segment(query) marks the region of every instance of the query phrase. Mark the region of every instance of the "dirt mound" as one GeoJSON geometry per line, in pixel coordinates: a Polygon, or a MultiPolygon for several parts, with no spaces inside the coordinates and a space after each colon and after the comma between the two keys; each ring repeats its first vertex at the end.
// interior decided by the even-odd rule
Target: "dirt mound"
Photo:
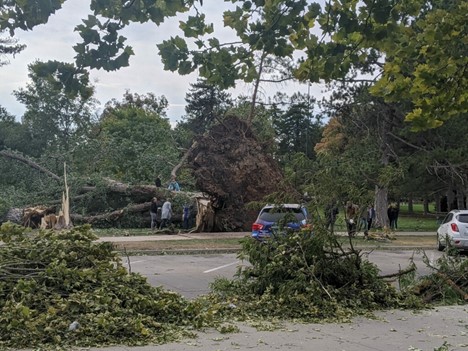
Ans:
{"type": "Polygon", "coordinates": [[[245,209],[245,204],[254,201],[261,201],[264,196],[282,190],[294,192],[290,187],[284,184],[284,177],[277,163],[270,155],[266,154],[251,129],[245,122],[234,116],[228,116],[219,124],[214,126],[207,134],[200,136],[188,157],[187,161],[195,176],[197,188],[210,196],[215,210],[215,218],[213,231],[240,230],[249,230],[252,222],[256,215],[256,211],[249,211],[245,209]]]}

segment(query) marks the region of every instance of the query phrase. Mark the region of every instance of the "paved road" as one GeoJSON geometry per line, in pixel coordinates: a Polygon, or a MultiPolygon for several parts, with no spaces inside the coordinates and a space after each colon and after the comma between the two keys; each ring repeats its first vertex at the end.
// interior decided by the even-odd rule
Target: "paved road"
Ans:
{"type": "MultiPolygon", "coordinates": [[[[130,266],[126,258],[122,258],[124,265],[134,272],[138,272],[147,277],[150,284],[154,286],[163,286],[168,289],[179,293],[189,299],[209,292],[209,285],[217,277],[233,278],[238,266],[248,264],[237,259],[236,254],[211,254],[209,255],[167,255],[145,256],[130,256],[130,266]]],[[[376,264],[380,269],[382,274],[391,274],[407,268],[412,257],[417,267],[419,275],[427,275],[431,271],[423,261],[423,253],[406,250],[388,251],[370,251],[367,256],[370,261],[376,264]]],[[[429,260],[433,262],[441,256],[441,252],[430,250],[425,252],[429,260]]]]}
{"type": "Polygon", "coordinates": [[[281,330],[267,331],[259,331],[246,324],[239,324],[240,333],[222,334],[211,329],[199,334],[197,339],[184,340],[178,343],[140,347],[111,347],[103,349],[91,348],[86,351],[185,351],[189,350],[200,351],[231,351],[236,350],[245,351],[249,350],[262,351],[280,350],[299,351],[430,351],[438,350],[463,351],[468,350],[468,311],[467,306],[454,306],[427,310],[416,313],[409,311],[378,312],[375,319],[363,318],[355,318],[352,323],[320,324],[299,324],[287,323],[281,330]],[[440,348],[445,342],[448,348],[440,348]]]}
{"type": "MultiPolygon", "coordinates": [[[[377,313],[375,319],[362,317],[354,319],[351,323],[321,324],[302,324],[286,323],[281,330],[267,331],[259,331],[247,324],[238,324],[240,333],[222,334],[213,330],[207,330],[199,333],[197,339],[184,340],[178,343],[140,347],[130,347],[120,346],[105,348],[90,348],[89,351],[179,351],[194,350],[211,351],[254,350],[258,351],[277,350],[304,351],[314,350],[321,351],[430,351],[439,350],[468,351],[468,305],[461,306],[439,307],[434,309],[417,312],[396,310],[377,313]],[[442,349],[443,344],[448,347],[442,349]]],[[[206,293],[209,289],[209,283],[217,276],[232,277],[238,265],[243,263],[238,261],[235,254],[218,254],[214,255],[150,256],[131,256],[129,266],[135,272],[139,272],[148,277],[150,283],[157,286],[161,285],[190,298],[206,293]]],[[[413,252],[405,250],[375,251],[369,253],[369,260],[376,263],[384,274],[395,272],[406,267],[413,252]]],[[[422,254],[415,254],[414,258],[420,274],[427,274],[427,268],[422,262],[422,254]]],[[[428,259],[434,262],[440,255],[439,251],[427,250],[428,259]]],[[[128,265],[124,257],[123,264],[128,265]]],[[[154,240],[164,240],[159,237],[154,240]]]]}

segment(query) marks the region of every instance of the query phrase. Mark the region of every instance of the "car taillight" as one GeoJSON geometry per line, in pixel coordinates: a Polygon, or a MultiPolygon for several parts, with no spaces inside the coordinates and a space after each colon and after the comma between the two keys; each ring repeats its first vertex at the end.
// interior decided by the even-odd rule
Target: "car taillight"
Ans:
{"type": "Polygon", "coordinates": [[[459,229],[456,223],[451,223],[451,228],[453,232],[459,232],[459,229]]]}
{"type": "Polygon", "coordinates": [[[253,223],[252,227],[252,231],[258,231],[262,230],[264,226],[262,225],[264,224],[257,223],[253,223]]]}

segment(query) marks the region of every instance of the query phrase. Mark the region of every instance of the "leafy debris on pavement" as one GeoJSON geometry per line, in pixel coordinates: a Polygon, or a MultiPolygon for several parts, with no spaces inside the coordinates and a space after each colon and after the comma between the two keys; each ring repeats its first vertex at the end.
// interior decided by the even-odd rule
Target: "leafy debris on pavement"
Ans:
{"type": "Polygon", "coordinates": [[[119,344],[140,345],[151,343],[165,343],[191,334],[190,330],[209,322],[208,314],[203,314],[202,305],[191,303],[176,293],[150,286],[142,275],[127,272],[111,244],[93,242],[97,238],[91,231],[89,225],[59,232],[47,230],[32,234],[21,227],[7,223],[0,227],[0,240],[5,243],[0,248],[0,347],[31,348],[56,345],[65,346],[89,346],[119,344]]]}

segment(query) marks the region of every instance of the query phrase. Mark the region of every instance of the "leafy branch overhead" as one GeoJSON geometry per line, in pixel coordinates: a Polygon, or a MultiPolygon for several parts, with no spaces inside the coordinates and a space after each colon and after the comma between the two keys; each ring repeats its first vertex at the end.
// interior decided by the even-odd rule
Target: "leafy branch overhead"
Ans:
{"type": "MultiPolygon", "coordinates": [[[[417,130],[439,127],[448,119],[468,113],[467,62],[466,50],[468,37],[465,14],[468,10],[467,1],[419,0],[397,2],[393,0],[367,0],[359,2],[354,0],[327,1],[323,4],[300,0],[249,1],[245,0],[225,1],[226,10],[222,13],[224,26],[231,30],[233,41],[225,44],[217,37],[213,24],[208,23],[202,1],[140,1],[92,0],[90,7],[92,14],[76,27],[83,41],[75,45],[77,66],[111,71],[129,65],[129,58],[134,54],[125,37],[119,34],[128,24],[149,22],[159,25],[171,17],[178,17],[181,32],[157,45],[165,70],[186,74],[196,71],[210,82],[226,88],[234,86],[238,80],[250,82],[259,78],[261,72],[256,63],[257,58],[266,55],[295,60],[293,75],[297,80],[309,82],[351,81],[364,78],[376,81],[371,91],[388,102],[405,101],[410,105],[405,119],[417,130]]],[[[30,0],[20,2],[6,1],[0,8],[0,30],[9,30],[12,35],[16,29],[29,30],[39,24],[47,22],[48,17],[61,7],[63,1],[39,2],[30,0]]]]}

